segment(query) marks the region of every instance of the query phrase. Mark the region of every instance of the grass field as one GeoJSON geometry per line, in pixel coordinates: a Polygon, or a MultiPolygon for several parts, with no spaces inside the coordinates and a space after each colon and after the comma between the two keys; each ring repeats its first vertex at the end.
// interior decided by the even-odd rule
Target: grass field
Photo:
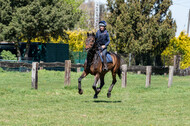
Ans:
{"type": "Polygon", "coordinates": [[[93,98],[94,92],[92,88],[91,89],[94,77],[90,75],[86,78],[82,80],[82,83],[84,94],[79,96],[77,89],[77,80],[81,73],[71,73],[71,87],[64,87],[64,72],[47,71],[43,70],[39,72],[39,89],[35,90],[31,89],[31,73],[7,72],[0,72],[0,126],[5,125],[28,126],[35,125],[50,126],[48,125],[57,126],[113,126],[179,126],[190,125],[190,77],[174,77],[172,88],[167,88],[168,76],[152,76],[152,80],[151,87],[146,89],[145,86],[145,75],[128,74],[128,84],[126,89],[121,88],[121,80],[118,79],[118,81],[112,92],[112,96],[109,100],[106,95],[108,88],[111,83],[111,74],[106,75],[105,84],[102,91],[99,95],[99,98],[95,100],[93,98]]]}

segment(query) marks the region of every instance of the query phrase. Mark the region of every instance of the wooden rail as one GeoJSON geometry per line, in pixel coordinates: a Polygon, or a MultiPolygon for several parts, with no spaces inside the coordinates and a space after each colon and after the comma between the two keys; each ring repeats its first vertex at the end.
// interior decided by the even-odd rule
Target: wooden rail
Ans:
{"type": "MultiPolygon", "coordinates": [[[[31,68],[32,68],[32,64],[28,63],[16,62],[17,63],[13,62],[9,62],[5,61],[6,62],[0,62],[0,67],[16,68],[22,67],[31,68]]],[[[61,62],[54,62],[50,63],[52,62],[45,62],[47,63],[40,62],[42,63],[38,63],[38,67],[65,67],[65,63],[61,62]]],[[[81,64],[71,64],[71,68],[83,67],[85,65],[81,64]]]]}
{"type": "Polygon", "coordinates": [[[17,62],[19,63],[12,62],[8,62],[6,61],[4,62],[0,62],[0,67],[4,67],[13,68],[17,68],[21,67],[32,68],[32,64],[26,63],[17,62]]]}
{"type": "MultiPolygon", "coordinates": [[[[159,74],[169,73],[169,68],[168,67],[158,66],[152,66],[152,73],[159,74]]],[[[133,72],[142,73],[146,73],[146,66],[128,66],[127,69],[128,72],[133,72]]]]}

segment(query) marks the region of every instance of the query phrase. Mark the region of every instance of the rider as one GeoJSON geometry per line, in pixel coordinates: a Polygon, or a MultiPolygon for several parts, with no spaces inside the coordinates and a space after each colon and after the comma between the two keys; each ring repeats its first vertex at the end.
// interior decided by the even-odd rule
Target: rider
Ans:
{"type": "Polygon", "coordinates": [[[104,69],[104,70],[108,70],[106,56],[107,50],[107,46],[108,46],[110,42],[108,30],[107,32],[106,27],[107,25],[105,21],[100,21],[99,24],[99,30],[97,32],[95,37],[96,39],[97,44],[98,44],[101,46],[101,50],[103,51],[101,51],[103,59],[104,69]]]}

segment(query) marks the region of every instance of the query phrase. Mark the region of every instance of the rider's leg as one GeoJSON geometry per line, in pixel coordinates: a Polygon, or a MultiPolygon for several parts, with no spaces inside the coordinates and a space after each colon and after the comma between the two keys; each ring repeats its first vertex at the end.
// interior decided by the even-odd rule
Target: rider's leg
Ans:
{"type": "Polygon", "coordinates": [[[104,70],[108,70],[106,57],[107,49],[105,49],[107,48],[103,49],[102,54],[104,67],[104,70]]]}

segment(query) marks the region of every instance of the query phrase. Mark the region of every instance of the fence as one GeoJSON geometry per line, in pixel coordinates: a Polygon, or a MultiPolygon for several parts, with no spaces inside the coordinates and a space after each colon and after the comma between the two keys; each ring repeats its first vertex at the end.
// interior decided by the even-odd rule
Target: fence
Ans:
{"type": "MultiPolygon", "coordinates": [[[[26,63],[22,63],[18,62],[19,63],[4,62],[0,62],[0,67],[16,68],[21,67],[32,68],[32,88],[37,89],[38,89],[38,71],[39,67],[41,69],[44,67],[65,67],[65,74],[64,85],[66,86],[70,85],[70,74],[71,68],[75,68],[79,69],[79,68],[83,67],[83,64],[71,64],[71,61],[69,60],[65,60],[65,63],[61,62],[47,63],[39,62],[41,63],[35,62],[31,63],[33,64],[26,63]]],[[[161,67],[143,66],[131,66],[127,67],[127,65],[123,65],[121,66],[122,70],[122,86],[124,89],[127,85],[127,71],[135,72],[139,73],[144,72],[142,73],[146,73],[146,82],[145,87],[150,87],[151,83],[151,77],[152,73],[159,71],[167,73],[169,73],[169,76],[168,87],[171,87],[173,78],[174,71],[174,67],[172,66],[168,67],[170,68],[165,67],[161,67]]]]}
{"type": "Polygon", "coordinates": [[[146,81],[145,86],[146,88],[150,87],[151,83],[151,77],[152,73],[159,71],[169,73],[168,86],[168,88],[170,88],[172,84],[173,80],[174,70],[174,66],[169,66],[169,68],[165,67],[161,67],[145,66],[131,66],[127,67],[127,65],[122,65],[122,87],[124,87],[124,89],[127,85],[127,71],[136,72],[139,74],[139,73],[144,72],[146,73],[146,81]]]}
{"type": "MultiPolygon", "coordinates": [[[[70,51],[70,58],[72,61],[72,63],[79,64],[84,64],[87,56],[87,52],[83,51],[84,52],[74,52],[70,51]]],[[[85,69],[81,68],[79,69],[82,71],[85,69]]]]}

